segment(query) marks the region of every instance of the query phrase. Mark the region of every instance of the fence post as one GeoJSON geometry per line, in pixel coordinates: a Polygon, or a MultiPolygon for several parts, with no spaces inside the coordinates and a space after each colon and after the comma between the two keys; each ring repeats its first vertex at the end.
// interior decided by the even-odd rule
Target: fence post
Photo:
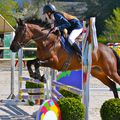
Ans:
{"type": "MultiPolygon", "coordinates": [[[[15,56],[16,54],[12,52],[11,53],[11,92],[7,99],[14,99],[15,97],[14,92],[14,88],[15,74],[15,56]]],[[[15,32],[12,32],[11,34],[12,36],[11,41],[12,43],[13,38],[14,40],[15,32]]]]}
{"type": "Polygon", "coordinates": [[[83,61],[83,89],[84,91],[83,100],[85,107],[85,111],[86,109],[85,114],[86,112],[85,120],[89,120],[89,90],[90,92],[89,84],[90,76],[92,61],[92,52],[93,48],[95,50],[97,50],[98,46],[97,37],[95,23],[95,17],[91,17],[89,21],[89,26],[88,31],[89,29],[88,40],[87,38],[85,42],[84,40],[82,41],[83,45],[85,45],[82,52],[83,57],[82,61],[83,59],[82,63],[83,61]]]}
{"type": "Polygon", "coordinates": [[[20,77],[21,75],[22,77],[22,66],[23,68],[22,62],[23,56],[23,52],[22,47],[18,52],[18,63],[19,67],[18,78],[18,90],[19,92],[21,87],[22,87],[19,81],[20,77]]]}

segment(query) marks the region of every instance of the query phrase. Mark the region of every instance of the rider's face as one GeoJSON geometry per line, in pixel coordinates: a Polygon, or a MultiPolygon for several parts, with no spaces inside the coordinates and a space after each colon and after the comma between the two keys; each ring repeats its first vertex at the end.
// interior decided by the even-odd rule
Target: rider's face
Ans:
{"type": "Polygon", "coordinates": [[[49,12],[47,13],[46,13],[49,18],[50,20],[51,18],[51,14],[53,13],[49,12]]]}
{"type": "Polygon", "coordinates": [[[49,23],[53,24],[55,20],[53,14],[50,12],[49,12],[45,14],[45,17],[49,23]]]}

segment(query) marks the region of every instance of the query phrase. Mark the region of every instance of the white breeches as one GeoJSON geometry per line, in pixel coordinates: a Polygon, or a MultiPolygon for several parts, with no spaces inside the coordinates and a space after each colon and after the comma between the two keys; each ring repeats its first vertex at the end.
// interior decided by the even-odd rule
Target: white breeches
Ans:
{"type": "Polygon", "coordinates": [[[74,43],[76,38],[82,33],[83,29],[83,28],[79,29],[74,29],[70,34],[68,38],[69,43],[72,45],[74,44],[72,43],[74,43]]]}

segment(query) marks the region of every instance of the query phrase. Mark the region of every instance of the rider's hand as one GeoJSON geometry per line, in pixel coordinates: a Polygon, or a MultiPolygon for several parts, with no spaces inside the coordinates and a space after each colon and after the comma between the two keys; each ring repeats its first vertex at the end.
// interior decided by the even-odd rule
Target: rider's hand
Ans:
{"type": "Polygon", "coordinates": [[[61,34],[58,27],[54,27],[52,30],[52,34],[53,33],[58,36],[62,35],[61,34]]]}
{"type": "Polygon", "coordinates": [[[59,31],[59,28],[58,27],[54,27],[53,32],[59,31]]]}

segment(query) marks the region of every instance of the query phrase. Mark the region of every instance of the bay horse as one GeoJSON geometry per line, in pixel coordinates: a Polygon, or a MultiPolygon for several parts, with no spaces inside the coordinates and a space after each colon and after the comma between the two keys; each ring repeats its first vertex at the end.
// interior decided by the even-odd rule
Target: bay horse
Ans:
{"type": "MultiPolygon", "coordinates": [[[[34,64],[37,72],[39,66],[45,67],[49,67],[53,69],[55,69],[59,71],[68,70],[77,70],[82,69],[82,64],[80,61],[79,57],[75,52],[71,53],[71,54],[66,51],[61,44],[60,40],[58,36],[52,33],[51,32],[48,36],[48,30],[42,31],[43,28],[38,25],[27,23],[26,23],[23,21],[19,20],[18,22],[18,26],[16,29],[14,40],[12,42],[10,48],[12,51],[13,52],[18,52],[19,49],[27,44],[32,40],[36,43],[37,49],[37,55],[36,59],[27,62],[27,65],[30,76],[33,77],[33,72],[30,66],[32,64],[34,64]]],[[[92,76],[98,79],[112,90],[115,98],[119,98],[116,86],[115,82],[116,84],[117,82],[120,86],[120,60],[116,53],[110,48],[103,44],[100,43],[99,42],[97,51],[92,50],[92,65],[91,72],[92,76]]]]}

